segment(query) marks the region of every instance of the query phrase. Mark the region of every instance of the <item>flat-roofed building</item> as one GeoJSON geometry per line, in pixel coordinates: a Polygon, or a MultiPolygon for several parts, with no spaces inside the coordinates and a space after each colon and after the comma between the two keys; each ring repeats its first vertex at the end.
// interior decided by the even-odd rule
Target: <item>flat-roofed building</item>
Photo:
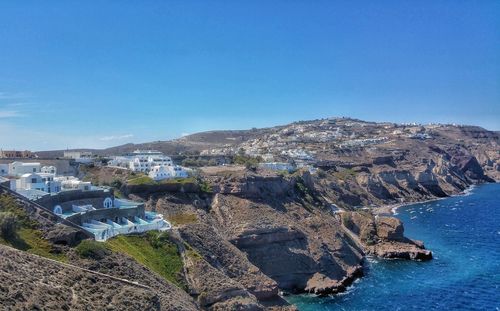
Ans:
{"type": "Polygon", "coordinates": [[[48,193],[56,193],[61,191],[61,183],[55,180],[53,174],[37,173],[27,173],[22,175],[19,179],[16,180],[16,189],[21,190],[35,190],[42,191],[48,193]]]}
{"type": "Polygon", "coordinates": [[[30,151],[26,150],[22,151],[10,150],[0,150],[0,158],[31,158],[33,157],[33,153],[30,151]]]}
{"type": "Polygon", "coordinates": [[[41,171],[41,164],[37,162],[29,163],[16,161],[9,164],[8,174],[12,176],[20,176],[24,174],[33,173],[40,173],[41,171]]]}

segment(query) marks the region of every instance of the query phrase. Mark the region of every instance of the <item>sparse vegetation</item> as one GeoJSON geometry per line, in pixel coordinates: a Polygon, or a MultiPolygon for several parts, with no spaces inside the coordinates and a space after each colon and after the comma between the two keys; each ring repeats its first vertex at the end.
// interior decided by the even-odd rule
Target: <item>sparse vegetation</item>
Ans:
{"type": "Polygon", "coordinates": [[[36,226],[36,222],[32,221],[28,216],[25,211],[16,201],[13,197],[8,195],[2,194],[0,197],[0,212],[5,212],[14,215],[21,226],[32,227],[36,226]]]}
{"type": "Polygon", "coordinates": [[[122,185],[123,184],[121,180],[117,179],[114,179],[110,184],[110,186],[116,189],[120,189],[122,185]]]}
{"type": "Polygon", "coordinates": [[[208,182],[204,180],[200,180],[199,182],[198,180],[199,187],[200,185],[200,190],[205,193],[212,193],[213,191],[212,187],[208,182]]]}
{"type": "Polygon", "coordinates": [[[11,239],[16,237],[17,230],[18,230],[20,226],[19,222],[17,218],[13,213],[9,212],[0,212],[0,235],[6,239],[11,239]]]}
{"type": "Polygon", "coordinates": [[[345,169],[337,172],[334,172],[333,175],[338,179],[342,180],[346,180],[356,176],[357,172],[350,168],[349,169],[345,169]]]}
{"type": "Polygon", "coordinates": [[[143,175],[141,176],[135,177],[128,180],[127,183],[130,185],[152,185],[157,184],[154,180],[147,176],[143,175]]]}
{"type": "Polygon", "coordinates": [[[37,229],[37,223],[29,218],[26,212],[16,201],[13,197],[6,195],[0,195],[0,244],[8,245],[17,249],[21,250],[44,257],[64,262],[67,261],[66,255],[63,253],[55,253],[52,244],[44,238],[41,231],[37,229]]]}
{"type": "Polygon", "coordinates": [[[178,213],[180,214],[175,214],[168,217],[168,220],[174,225],[181,225],[185,224],[194,223],[198,221],[198,218],[196,214],[192,213],[178,213]]]}
{"type": "Polygon", "coordinates": [[[185,253],[188,258],[195,262],[202,259],[203,257],[187,243],[185,241],[183,244],[185,249],[185,253]]]}
{"type": "Polygon", "coordinates": [[[189,167],[198,167],[209,166],[213,166],[217,165],[217,161],[214,159],[193,158],[192,158],[185,158],[181,163],[182,166],[189,167]]]}
{"type": "Polygon", "coordinates": [[[186,178],[180,178],[166,179],[159,182],[159,183],[166,184],[170,183],[181,184],[197,183],[197,180],[193,177],[188,177],[186,178]]]}
{"type": "Polygon", "coordinates": [[[321,169],[318,169],[317,172],[317,176],[322,179],[327,177],[327,176],[326,172],[321,169]]]}
{"type": "Polygon", "coordinates": [[[195,183],[197,182],[195,178],[194,177],[180,178],[175,178],[167,179],[159,181],[155,181],[151,178],[150,177],[145,175],[140,175],[142,176],[135,177],[128,180],[127,183],[129,185],[149,185],[170,184],[184,184],[195,183]]]}
{"type": "Polygon", "coordinates": [[[103,258],[105,257],[110,253],[106,246],[103,243],[92,240],[83,240],[75,249],[78,255],[83,258],[89,258],[98,260],[103,258]]]}
{"type": "Polygon", "coordinates": [[[151,231],[146,234],[140,235],[136,235],[118,236],[108,240],[105,244],[108,248],[115,252],[127,254],[139,263],[147,267],[181,288],[185,288],[185,286],[182,275],[183,262],[176,245],[170,241],[167,233],[162,233],[151,231]]]}

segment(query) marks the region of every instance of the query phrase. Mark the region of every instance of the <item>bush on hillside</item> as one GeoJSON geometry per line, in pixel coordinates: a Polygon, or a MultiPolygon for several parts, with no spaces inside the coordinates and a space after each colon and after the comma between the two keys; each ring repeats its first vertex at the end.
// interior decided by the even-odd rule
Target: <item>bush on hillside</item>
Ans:
{"type": "Polygon", "coordinates": [[[92,240],[83,240],[75,249],[78,255],[83,258],[101,259],[107,256],[110,252],[105,245],[105,244],[92,240]]]}
{"type": "Polygon", "coordinates": [[[118,179],[114,179],[111,183],[110,185],[115,188],[118,189],[120,189],[121,188],[123,183],[122,182],[122,181],[118,179]]]}
{"type": "Polygon", "coordinates": [[[16,237],[17,231],[20,227],[20,224],[16,215],[10,212],[0,212],[0,232],[1,236],[7,239],[10,239],[16,237]]]}
{"type": "Polygon", "coordinates": [[[146,236],[151,245],[152,246],[157,249],[161,247],[165,244],[169,242],[169,237],[168,233],[164,232],[151,231],[147,232],[146,236]]]}

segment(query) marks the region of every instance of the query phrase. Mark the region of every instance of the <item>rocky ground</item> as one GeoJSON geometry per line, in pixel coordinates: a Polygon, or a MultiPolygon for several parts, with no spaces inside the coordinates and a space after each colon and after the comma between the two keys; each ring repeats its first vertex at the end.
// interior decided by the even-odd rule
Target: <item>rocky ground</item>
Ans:
{"type": "Polygon", "coordinates": [[[0,245],[0,304],[3,310],[160,310],[161,306],[159,296],[150,288],[127,281],[75,267],[63,264],[0,245]]]}

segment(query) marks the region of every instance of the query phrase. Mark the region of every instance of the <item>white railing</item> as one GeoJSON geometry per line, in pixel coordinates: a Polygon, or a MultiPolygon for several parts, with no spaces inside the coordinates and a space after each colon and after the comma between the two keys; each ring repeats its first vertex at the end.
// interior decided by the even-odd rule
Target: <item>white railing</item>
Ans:
{"type": "Polygon", "coordinates": [[[84,223],[82,227],[88,231],[94,234],[95,240],[100,241],[105,241],[110,238],[120,234],[141,233],[154,230],[165,231],[171,229],[171,224],[167,221],[163,219],[156,219],[151,222],[144,221],[143,219],[135,217],[136,223],[130,222],[127,218],[122,218],[122,222],[126,225],[121,225],[108,219],[105,223],[94,220],[84,223]]]}

